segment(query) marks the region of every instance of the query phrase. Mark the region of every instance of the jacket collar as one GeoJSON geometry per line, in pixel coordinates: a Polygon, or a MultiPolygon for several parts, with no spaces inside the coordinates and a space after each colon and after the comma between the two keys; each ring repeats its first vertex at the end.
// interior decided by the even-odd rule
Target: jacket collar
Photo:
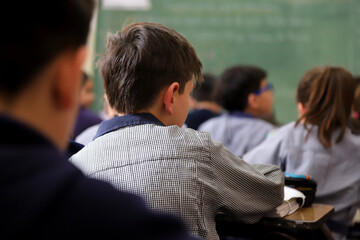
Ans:
{"type": "Polygon", "coordinates": [[[103,135],[108,133],[119,129],[122,128],[130,126],[148,124],[154,124],[160,126],[165,126],[163,123],[150,113],[138,113],[134,114],[129,114],[122,116],[116,116],[108,120],[101,122],[101,123],[94,138],[95,139],[103,135]]]}
{"type": "Polygon", "coordinates": [[[233,111],[228,114],[231,116],[232,116],[244,118],[256,118],[256,117],[248,113],[243,112],[239,111],[233,111]]]}

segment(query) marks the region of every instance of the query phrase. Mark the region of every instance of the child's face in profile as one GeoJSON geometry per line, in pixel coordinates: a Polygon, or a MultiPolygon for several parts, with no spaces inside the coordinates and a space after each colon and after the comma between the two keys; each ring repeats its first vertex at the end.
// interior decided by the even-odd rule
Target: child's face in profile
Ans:
{"type": "Polygon", "coordinates": [[[88,79],[83,85],[81,88],[80,93],[80,105],[86,108],[90,108],[95,99],[94,87],[93,82],[91,79],[88,79]]]}
{"type": "MultiPolygon", "coordinates": [[[[264,116],[271,116],[273,113],[273,103],[274,99],[273,90],[270,89],[270,90],[263,91],[262,93],[257,96],[259,103],[260,101],[259,108],[259,112],[264,116]]],[[[268,84],[266,79],[263,79],[260,84],[260,89],[265,89],[267,85],[268,84]]]]}
{"type": "Polygon", "coordinates": [[[186,83],[184,90],[180,95],[178,91],[176,94],[176,98],[175,99],[176,103],[174,106],[174,116],[175,124],[180,127],[182,127],[187,117],[190,105],[190,95],[193,89],[193,81],[191,80],[186,83]]]}

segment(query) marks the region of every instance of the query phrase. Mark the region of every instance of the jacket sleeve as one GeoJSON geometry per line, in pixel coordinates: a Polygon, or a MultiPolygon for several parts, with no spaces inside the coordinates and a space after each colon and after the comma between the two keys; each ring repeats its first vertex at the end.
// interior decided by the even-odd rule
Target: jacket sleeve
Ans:
{"type": "MultiPolygon", "coordinates": [[[[66,235],[59,235],[62,239],[70,236],[80,238],[86,237],[102,239],[111,239],[162,240],[166,240],[170,239],[177,240],[194,240],[199,238],[195,236],[189,235],[187,228],[181,219],[175,215],[156,212],[149,209],[142,198],[134,194],[117,190],[107,183],[98,180],[85,177],[81,174],[79,170],[74,170],[71,180],[73,180],[66,190],[67,196],[63,201],[66,203],[66,208],[58,209],[60,217],[52,224],[57,230],[53,232],[66,235]]],[[[60,197],[58,201],[62,201],[60,197]]]]}
{"type": "Polygon", "coordinates": [[[261,219],[267,213],[271,211],[283,202],[284,192],[284,177],[282,172],[278,166],[261,164],[251,165],[246,162],[232,153],[220,143],[210,141],[210,146],[211,164],[213,165],[215,180],[219,197],[220,208],[228,217],[247,223],[253,223],[261,219]]]}

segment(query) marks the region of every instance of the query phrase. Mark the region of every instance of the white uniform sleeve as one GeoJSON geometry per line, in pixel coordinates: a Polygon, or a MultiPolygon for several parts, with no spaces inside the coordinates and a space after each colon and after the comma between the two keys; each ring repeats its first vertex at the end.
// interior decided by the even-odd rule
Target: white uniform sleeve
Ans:
{"type": "Polygon", "coordinates": [[[210,142],[210,146],[211,162],[214,168],[215,180],[219,195],[219,201],[222,205],[221,211],[226,213],[229,216],[243,222],[249,223],[253,223],[259,220],[266,214],[278,206],[283,202],[284,192],[284,177],[282,172],[278,166],[258,164],[253,166],[247,163],[242,159],[232,153],[220,143],[216,143],[210,142]]]}

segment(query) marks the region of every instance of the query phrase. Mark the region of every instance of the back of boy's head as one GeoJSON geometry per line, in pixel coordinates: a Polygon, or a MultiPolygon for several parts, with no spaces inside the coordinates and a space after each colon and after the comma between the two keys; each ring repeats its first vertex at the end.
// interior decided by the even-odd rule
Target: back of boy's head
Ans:
{"type": "Polygon", "coordinates": [[[97,62],[104,82],[104,87],[110,104],[117,112],[128,114],[134,113],[147,108],[153,105],[156,98],[163,88],[170,85],[174,82],[178,82],[180,86],[179,92],[182,93],[187,82],[195,77],[195,81],[202,81],[201,72],[202,64],[188,40],[174,30],[157,23],[140,22],[131,24],[126,27],[119,32],[108,36],[107,50],[103,57],[97,62]]]}
{"type": "Polygon", "coordinates": [[[193,90],[192,95],[192,96],[195,100],[199,102],[204,101],[214,102],[215,100],[215,95],[216,87],[218,87],[218,82],[217,77],[213,74],[209,73],[205,73],[201,76],[203,76],[203,82],[196,85],[193,90]]]}
{"type": "Polygon", "coordinates": [[[247,106],[248,102],[248,95],[260,89],[261,80],[266,79],[267,75],[266,71],[260,68],[255,66],[245,65],[237,65],[231,67],[227,69],[221,74],[220,79],[220,83],[218,91],[216,98],[223,108],[229,111],[244,111],[247,106]]]}
{"type": "Polygon", "coordinates": [[[9,101],[15,98],[18,93],[27,86],[31,84],[31,80],[37,75],[61,52],[67,49],[75,49],[85,44],[87,39],[94,4],[93,0],[53,0],[51,1],[40,0],[36,1],[4,1],[1,8],[15,11],[16,17],[12,19],[6,14],[1,15],[2,28],[1,49],[2,56],[0,60],[0,96],[9,101]]]}
{"type": "Polygon", "coordinates": [[[326,66],[324,67],[317,67],[310,70],[303,76],[298,85],[296,99],[307,109],[304,115],[299,118],[297,122],[303,121],[305,125],[308,124],[316,125],[319,127],[318,134],[319,139],[325,147],[331,147],[331,136],[336,127],[341,127],[341,132],[336,141],[336,142],[340,142],[344,135],[350,115],[353,102],[356,83],[352,75],[346,70],[340,67],[334,67],[326,66]]]}

